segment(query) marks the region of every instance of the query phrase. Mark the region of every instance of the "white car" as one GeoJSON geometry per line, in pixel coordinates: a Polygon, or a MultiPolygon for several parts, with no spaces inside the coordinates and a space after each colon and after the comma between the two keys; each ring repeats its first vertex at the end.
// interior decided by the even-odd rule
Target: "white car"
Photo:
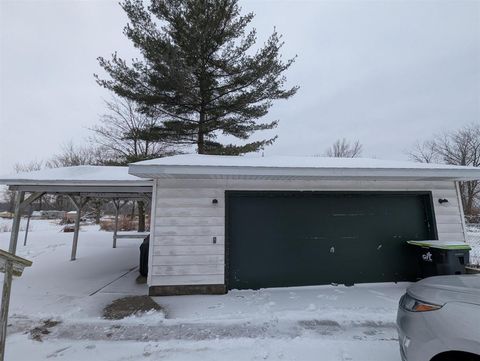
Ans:
{"type": "Polygon", "coordinates": [[[424,279],[409,286],[406,293],[400,300],[397,319],[401,357],[405,361],[480,361],[480,275],[454,275],[452,276],[437,276],[424,279]]]}

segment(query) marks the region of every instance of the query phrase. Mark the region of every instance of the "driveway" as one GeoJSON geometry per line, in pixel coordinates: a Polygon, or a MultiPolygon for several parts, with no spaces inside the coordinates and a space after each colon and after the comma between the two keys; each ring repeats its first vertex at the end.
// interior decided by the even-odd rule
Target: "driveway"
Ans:
{"type": "MultiPolygon", "coordinates": [[[[165,309],[165,313],[152,312],[117,321],[108,321],[101,318],[101,309],[114,299],[134,294],[146,294],[146,286],[135,285],[136,267],[138,260],[138,242],[123,241],[115,251],[111,247],[111,234],[87,226],[82,230],[78,261],[68,261],[71,235],[58,233],[58,226],[50,225],[44,229],[35,223],[27,247],[19,247],[19,254],[34,260],[34,265],[13,283],[9,333],[7,340],[6,361],[37,360],[149,360],[245,360],[400,361],[395,322],[398,301],[408,284],[366,284],[349,287],[334,285],[246,291],[234,290],[225,295],[160,297],[153,298],[165,309]]],[[[0,235],[0,246],[8,244],[8,232],[0,235]]]]}

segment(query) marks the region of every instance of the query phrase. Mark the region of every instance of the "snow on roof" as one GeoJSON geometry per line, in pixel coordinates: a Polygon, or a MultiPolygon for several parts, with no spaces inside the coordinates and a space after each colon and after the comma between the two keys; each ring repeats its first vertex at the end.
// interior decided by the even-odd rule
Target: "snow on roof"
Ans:
{"type": "Polygon", "coordinates": [[[261,176],[290,176],[307,177],[311,176],[324,177],[364,177],[427,178],[461,180],[480,179],[480,168],[438,164],[363,158],[340,158],[305,156],[270,156],[262,157],[240,156],[225,156],[190,154],[172,156],[134,163],[130,165],[129,173],[142,177],[150,177],[198,175],[206,176],[210,175],[261,176]]]}
{"type": "Polygon", "coordinates": [[[57,168],[45,169],[36,171],[20,173],[4,177],[0,176],[0,184],[15,185],[48,185],[52,184],[73,185],[140,185],[151,185],[151,181],[137,177],[128,173],[128,167],[112,166],[92,166],[86,165],[84,166],[78,166],[57,168]]]}

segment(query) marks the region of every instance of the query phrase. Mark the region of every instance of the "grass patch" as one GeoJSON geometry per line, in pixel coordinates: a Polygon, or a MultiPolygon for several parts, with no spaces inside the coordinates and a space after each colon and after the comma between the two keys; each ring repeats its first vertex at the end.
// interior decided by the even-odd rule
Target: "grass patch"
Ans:
{"type": "Polygon", "coordinates": [[[111,320],[119,320],[131,316],[136,315],[138,316],[144,313],[152,310],[164,312],[165,313],[164,309],[150,298],[149,296],[130,296],[114,300],[113,302],[105,307],[103,311],[103,318],[111,320]]]}

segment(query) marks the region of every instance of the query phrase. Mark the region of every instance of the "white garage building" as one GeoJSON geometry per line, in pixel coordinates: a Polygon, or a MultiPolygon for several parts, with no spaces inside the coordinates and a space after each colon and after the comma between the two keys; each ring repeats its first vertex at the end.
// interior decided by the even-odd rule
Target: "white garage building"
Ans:
{"type": "Polygon", "coordinates": [[[190,155],[179,155],[130,164],[129,174],[153,180],[152,215],[148,284],[150,295],[209,293],[222,293],[234,288],[255,288],[337,283],[382,282],[412,280],[416,277],[417,265],[406,240],[435,239],[465,242],[465,228],[458,181],[480,179],[479,168],[380,160],[307,157],[249,157],[190,155]]]}

